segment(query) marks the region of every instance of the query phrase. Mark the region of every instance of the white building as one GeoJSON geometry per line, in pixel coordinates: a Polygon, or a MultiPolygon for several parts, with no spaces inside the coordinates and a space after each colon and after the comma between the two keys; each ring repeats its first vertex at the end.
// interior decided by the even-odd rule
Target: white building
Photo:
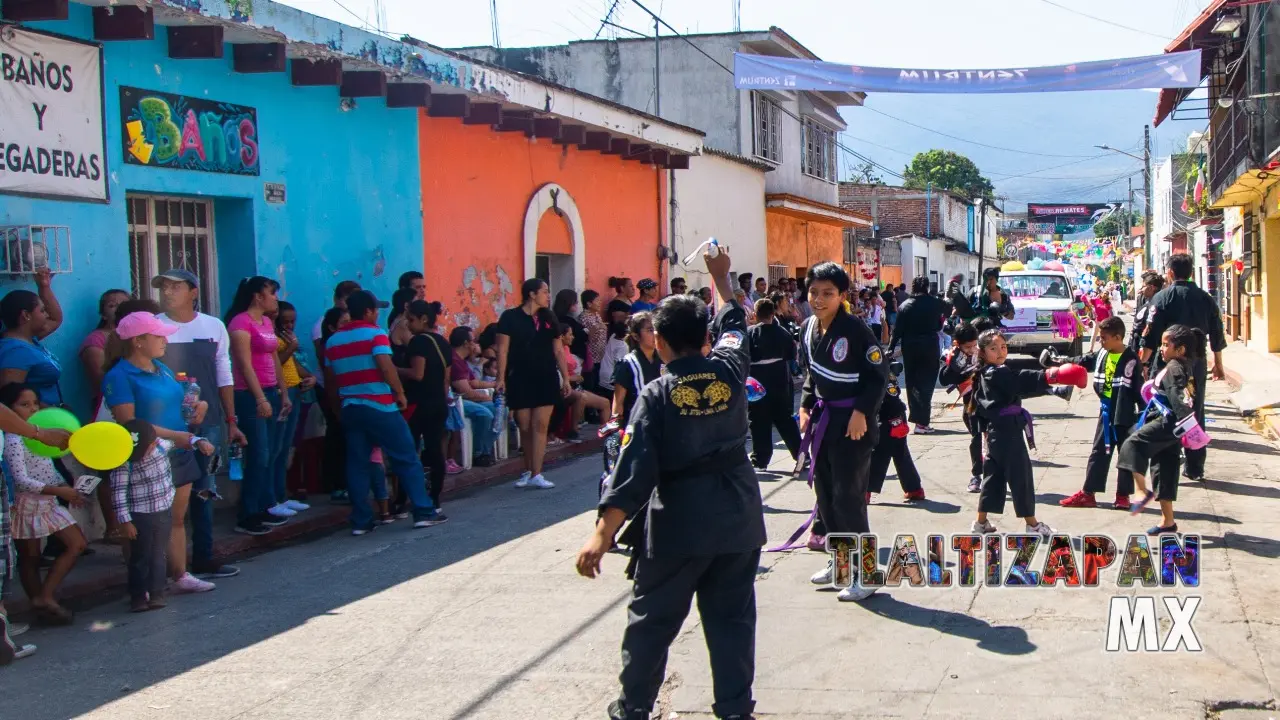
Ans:
{"type": "MultiPolygon", "coordinates": [[[[675,191],[677,214],[676,231],[672,243],[678,259],[682,261],[709,237],[714,237],[732,254],[735,268],[764,268],[767,264],[765,234],[765,209],[763,203],[754,201],[765,194],[767,164],[704,147],[703,155],[691,158],[689,170],[680,172],[675,191]]],[[[681,261],[671,268],[671,278],[684,277],[691,289],[712,285],[703,264],[699,261],[686,268],[681,261]]]]}

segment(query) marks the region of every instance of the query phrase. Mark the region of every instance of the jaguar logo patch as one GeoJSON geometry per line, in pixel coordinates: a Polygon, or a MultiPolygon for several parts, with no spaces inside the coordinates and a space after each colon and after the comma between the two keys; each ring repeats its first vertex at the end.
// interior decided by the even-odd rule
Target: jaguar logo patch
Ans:
{"type": "Polygon", "coordinates": [[[701,416],[717,414],[727,411],[733,392],[729,385],[719,379],[716,373],[701,373],[684,376],[680,378],[677,385],[670,392],[670,400],[678,408],[681,416],[701,416]],[[702,381],[708,381],[704,386],[702,381]]]}
{"type": "Polygon", "coordinates": [[[840,338],[833,344],[832,355],[834,362],[842,362],[848,357],[848,349],[849,347],[847,338],[840,338]]]}
{"type": "Polygon", "coordinates": [[[629,426],[624,432],[620,441],[620,449],[628,446],[633,436],[634,428],[629,426]]]}
{"type": "Polygon", "coordinates": [[[883,354],[878,345],[873,345],[866,351],[866,359],[873,364],[880,364],[883,359],[883,354]]]}

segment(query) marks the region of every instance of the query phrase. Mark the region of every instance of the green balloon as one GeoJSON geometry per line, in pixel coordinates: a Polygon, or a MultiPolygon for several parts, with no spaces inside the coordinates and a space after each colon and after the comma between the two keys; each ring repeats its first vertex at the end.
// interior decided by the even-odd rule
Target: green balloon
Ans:
{"type": "MultiPolygon", "coordinates": [[[[41,429],[58,429],[73,433],[80,429],[81,425],[76,417],[70,412],[64,409],[51,407],[39,410],[27,420],[33,425],[41,429]]],[[[57,458],[65,456],[70,450],[60,450],[30,438],[24,438],[24,442],[29,450],[34,454],[42,457],[57,458]]]]}

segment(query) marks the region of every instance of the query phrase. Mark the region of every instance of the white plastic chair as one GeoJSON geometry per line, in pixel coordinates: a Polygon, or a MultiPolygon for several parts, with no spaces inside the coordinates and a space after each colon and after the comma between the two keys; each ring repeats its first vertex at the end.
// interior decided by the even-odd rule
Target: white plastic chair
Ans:
{"type": "Polygon", "coordinates": [[[463,419],[463,427],[461,431],[461,450],[462,456],[460,465],[465,469],[471,469],[473,462],[472,463],[474,440],[473,428],[471,420],[465,415],[462,396],[457,396],[454,403],[459,413],[463,419]]]}

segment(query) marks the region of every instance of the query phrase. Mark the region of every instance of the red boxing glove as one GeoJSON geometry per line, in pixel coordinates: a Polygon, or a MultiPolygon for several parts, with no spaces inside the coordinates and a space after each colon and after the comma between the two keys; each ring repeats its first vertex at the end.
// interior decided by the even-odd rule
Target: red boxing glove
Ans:
{"type": "Polygon", "coordinates": [[[1075,364],[1064,364],[1058,367],[1049,369],[1045,371],[1047,382],[1051,385],[1073,385],[1083,390],[1088,384],[1088,371],[1082,366],[1075,364]]]}

